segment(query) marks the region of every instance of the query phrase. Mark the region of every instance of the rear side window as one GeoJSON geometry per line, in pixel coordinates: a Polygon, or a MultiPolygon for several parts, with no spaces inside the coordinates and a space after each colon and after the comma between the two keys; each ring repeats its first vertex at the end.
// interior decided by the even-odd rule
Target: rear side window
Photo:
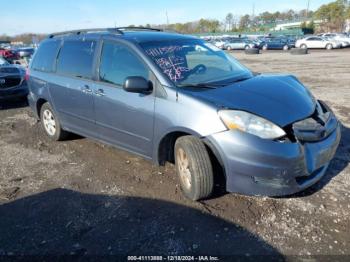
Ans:
{"type": "Polygon", "coordinates": [[[100,81],[121,86],[123,85],[126,78],[132,76],[138,76],[143,77],[148,80],[149,77],[149,73],[148,69],[144,66],[143,62],[131,51],[126,47],[122,45],[114,43],[104,43],[101,56],[99,73],[100,81]]]}
{"type": "Polygon", "coordinates": [[[56,41],[52,40],[52,41],[43,42],[38,49],[32,64],[32,69],[34,70],[46,72],[52,72],[54,71],[54,67],[55,61],[59,47],[60,47],[61,41],[56,40],[56,41]]]}
{"type": "Polygon", "coordinates": [[[62,47],[58,57],[57,68],[57,73],[71,76],[91,79],[93,75],[92,70],[93,72],[93,65],[94,55],[96,47],[96,41],[77,41],[69,40],[64,42],[63,47],[62,47]]]}

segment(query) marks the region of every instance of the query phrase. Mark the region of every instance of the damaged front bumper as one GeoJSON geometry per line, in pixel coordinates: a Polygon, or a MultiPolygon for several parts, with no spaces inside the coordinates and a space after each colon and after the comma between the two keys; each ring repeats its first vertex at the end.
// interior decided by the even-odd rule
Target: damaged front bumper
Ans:
{"type": "Polygon", "coordinates": [[[249,134],[234,130],[217,133],[205,138],[206,141],[219,157],[225,170],[227,191],[250,195],[279,196],[292,194],[301,191],[314,184],[322,178],[326,171],[331,160],[334,156],[340,141],[341,134],[340,125],[332,113],[332,117],[336,122],[333,131],[320,141],[304,142],[297,141],[293,142],[287,141],[274,141],[263,139],[249,134]]]}

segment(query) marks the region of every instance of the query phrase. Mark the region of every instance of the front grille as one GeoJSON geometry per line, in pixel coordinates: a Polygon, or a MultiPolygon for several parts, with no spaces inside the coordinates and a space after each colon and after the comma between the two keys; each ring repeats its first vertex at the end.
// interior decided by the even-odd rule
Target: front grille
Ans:
{"type": "Polygon", "coordinates": [[[313,115],[306,119],[297,122],[292,125],[292,130],[295,137],[298,141],[310,142],[314,142],[319,141],[324,139],[336,129],[337,125],[337,121],[334,116],[324,104],[318,103],[316,109],[313,115]]]}
{"type": "Polygon", "coordinates": [[[0,75],[0,89],[2,89],[14,87],[20,85],[21,82],[21,78],[18,76],[11,76],[1,77],[0,75]]]}
{"type": "Polygon", "coordinates": [[[0,73],[5,74],[19,74],[20,72],[18,68],[12,67],[0,67],[0,73]]]}

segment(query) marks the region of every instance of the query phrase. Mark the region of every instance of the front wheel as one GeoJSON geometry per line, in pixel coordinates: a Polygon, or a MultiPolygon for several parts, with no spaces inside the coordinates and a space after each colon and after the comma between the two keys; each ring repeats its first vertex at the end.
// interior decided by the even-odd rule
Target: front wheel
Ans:
{"type": "Polygon", "coordinates": [[[231,46],[227,46],[226,50],[227,49],[229,51],[233,50],[232,49],[231,46]]]}
{"type": "Polygon", "coordinates": [[[200,139],[193,136],[184,136],[177,139],[175,146],[175,160],[176,172],[180,181],[181,189],[186,197],[194,201],[209,197],[213,190],[214,184],[212,164],[206,147],[200,139]]]}
{"type": "Polygon", "coordinates": [[[41,123],[43,128],[45,132],[49,138],[55,141],[60,141],[66,139],[68,135],[68,132],[64,131],[61,127],[60,123],[57,118],[49,103],[45,103],[41,108],[40,115],[41,123]]]}
{"type": "Polygon", "coordinates": [[[304,49],[308,49],[307,48],[306,44],[302,44],[300,47],[300,48],[304,49]]]}
{"type": "Polygon", "coordinates": [[[264,45],[262,49],[265,51],[268,50],[268,46],[266,45],[264,45]]]}
{"type": "Polygon", "coordinates": [[[333,45],[331,44],[327,44],[326,47],[327,50],[332,50],[333,49],[333,45]]]}
{"type": "Polygon", "coordinates": [[[287,45],[286,44],[283,48],[284,51],[288,51],[289,50],[289,46],[287,45]]]}

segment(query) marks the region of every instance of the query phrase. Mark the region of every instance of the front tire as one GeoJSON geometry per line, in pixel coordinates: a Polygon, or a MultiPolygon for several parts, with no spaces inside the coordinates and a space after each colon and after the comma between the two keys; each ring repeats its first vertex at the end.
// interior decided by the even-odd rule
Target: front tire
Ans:
{"type": "Polygon", "coordinates": [[[333,49],[333,45],[331,44],[327,44],[326,47],[327,50],[332,50],[333,49]]]}
{"type": "Polygon", "coordinates": [[[307,49],[307,45],[306,44],[302,44],[300,47],[300,48],[305,49],[307,49]]]}
{"type": "Polygon", "coordinates": [[[178,138],[175,144],[175,160],[176,172],[180,181],[181,188],[185,196],[191,200],[195,201],[209,197],[213,191],[214,183],[214,178],[212,164],[207,150],[204,144],[200,139],[193,136],[185,136],[178,138]]]}
{"type": "Polygon", "coordinates": [[[289,50],[289,46],[287,45],[286,44],[283,48],[284,51],[288,51],[289,50]]]}
{"type": "Polygon", "coordinates": [[[42,105],[40,112],[40,118],[42,126],[46,134],[50,139],[54,141],[59,141],[64,140],[68,137],[68,132],[64,131],[61,127],[61,125],[50,104],[46,103],[42,105]]]}

